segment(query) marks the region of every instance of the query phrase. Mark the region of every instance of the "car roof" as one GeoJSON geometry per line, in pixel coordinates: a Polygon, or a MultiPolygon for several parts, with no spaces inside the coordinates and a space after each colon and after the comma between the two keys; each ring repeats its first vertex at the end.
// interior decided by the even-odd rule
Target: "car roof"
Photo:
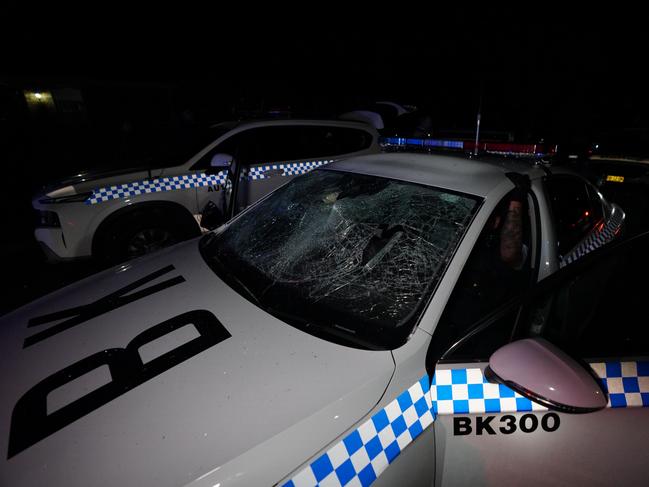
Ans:
{"type": "Polygon", "coordinates": [[[516,172],[527,175],[532,179],[543,177],[546,173],[537,165],[530,161],[523,161],[501,158],[471,159],[466,156],[410,153],[399,153],[395,152],[360,156],[343,159],[329,164],[325,170],[338,170],[383,177],[439,187],[483,197],[506,179],[506,172],[516,172]]]}

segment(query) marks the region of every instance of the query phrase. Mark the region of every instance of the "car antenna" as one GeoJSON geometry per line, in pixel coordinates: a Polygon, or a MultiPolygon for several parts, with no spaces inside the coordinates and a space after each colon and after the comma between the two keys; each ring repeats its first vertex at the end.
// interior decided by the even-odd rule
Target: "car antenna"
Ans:
{"type": "Polygon", "coordinates": [[[479,135],[480,131],[481,114],[483,94],[483,86],[481,81],[480,88],[479,104],[478,108],[476,124],[476,131],[475,138],[474,151],[473,156],[477,158],[478,154],[479,135]]]}

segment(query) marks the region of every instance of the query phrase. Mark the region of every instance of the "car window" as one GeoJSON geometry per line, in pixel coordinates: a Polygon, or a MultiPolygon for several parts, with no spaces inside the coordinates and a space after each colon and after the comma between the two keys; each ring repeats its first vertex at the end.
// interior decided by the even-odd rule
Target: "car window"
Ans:
{"type": "Polygon", "coordinates": [[[372,136],[368,131],[351,128],[320,126],[306,126],[302,128],[302,138],[301,143],[306,147],[305,152],[312,154],[308,157],[326,157],[350,153],[364,150],[370,147],[372,143],[372,136]]]}
{"type": "Polygon", "coordinates": [[[278,161],[285,161],[303,158],[308,156],[308,153],[303,146],[301,142],[302,134],[302,128],[298,126],[277,126],[273,127],[261,127],[248,130],[243,133],[239,141],[239,145],[237,153],[237,159],[244,164],[264,163],[278,161]]]}
{"type": "Polygon", "coordinates": [[[216,153],[226,153],[232,155],[244,165],[259,164],[274,162],[330,157],[364,150],[372,146],[373,138],[369,132],[359,129],[330,126],[306,125],[299,126],[282,126],[260,127],[240,132],[227,139],[211,150],[195,167],[204,169],[209,166],[210,157],[216,153]]]}
{"type": "Polygon", "coordinates": [[[649,327],[644,326],[643,318],[647,307],[644,287],[636,285],[649,273],[649,260],[646,255],[646,249],[649,245],[649,232],[622,242],[596,250],[536,284],[528,291],[514,292],[503,305],[482,316],[468,327],[463,335],[451,335],[443,333],[442,320],[431,342],[426,361],[427,370],[432,373],[437,362],[441,359],[446,362],[487,361],[490,355],[503,345],[517,339],[540,336],[550,341],[574,357],[585,360],[636,358],[649,356],[649,327]]]}
{"type": "MultiPolygon", "coordinates": [[[[441,348],[447,348],[464,336],[476,321],[494,311],[515,295],[529,287],[532,275],[531,248],[531,220],[529,208],[521,208],[520,218],[512,221],[510,212],[511,192],[500,203],[491,215],[476,244],[449,299],[435,333],[435,340],[443,342],[441,348]],[[520,255],[516,261],[510,261],[505,250],[512,244],[520,248],[520,255]],[[512,241],[512,227],[521,234],[519,239],[512,241]]],[[[447,357],[456,360],[474,360],[487,358],[498,347],[508,342],[515,324],[515,313],[510,313],[475,340],[469,340],[447,357]]]]}
{"type": "Polygon", "coordinates": [[[566,256],[594,227],[602,221],[602,209],[601,200],[595,200],[589,192],[587,185],[583,180],[570,176],[560,175],[546,178],[545,184],[551,205],[558,243],[558,251],[561,257],[566,256]]]}
{"type": "Polygon", "coordinates": [[[631,357],[649,354],[649,330],[643,318],[647,312],[646,290],[640,283],[644,282],[649,271],[649,261],[646,250],[649,243],[649,234],[645,234],[596,257],[593,261],[587,261],[575,273],[570,265],[556,277],[563,278],[546,292],[538,296],[529,307],[528,315],[521,325],[523,334],[542,336],[579,358],[631,357]]]}
{"type": "Polygon", "coordinates": [[[231,156],[236,157],[241,146],[241,141],[245,132],[239,132],[225,139],[215,146],[196,163],[192,167],[193,170],[204,170],[210,167],[210,164],[213,156],[220,153],[223,154],[227,154],[231,156]]]}
{"type": "Polygon", "coordinates": [[[310,331],[336,335],[371,346],[389,348],[406,340],[422,308],[433,292],[479,204],[479,198],[442,189],[382,178],[328,170],[317,170],[309,174],[296,178],[241,215],[204,246],[203,255],[219,274],[237,280],[261,307],[290,323],[310,331]]]}

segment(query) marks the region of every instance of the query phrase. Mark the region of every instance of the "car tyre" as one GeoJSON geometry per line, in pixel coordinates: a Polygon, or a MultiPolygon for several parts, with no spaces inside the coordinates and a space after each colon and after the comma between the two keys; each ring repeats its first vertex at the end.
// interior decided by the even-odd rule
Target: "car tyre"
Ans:
{"type": "Polygon", "coordinates": [[[97,247],[97,256],[103,263],[111,265],[119,263],[151,253],[184,240],[197,236],[200,232],[196,223],[187,219],[182,219],[175,215],[171,214],[163,208],[136,210],[122,216],[113,222],[103,231],[97,247]]]}

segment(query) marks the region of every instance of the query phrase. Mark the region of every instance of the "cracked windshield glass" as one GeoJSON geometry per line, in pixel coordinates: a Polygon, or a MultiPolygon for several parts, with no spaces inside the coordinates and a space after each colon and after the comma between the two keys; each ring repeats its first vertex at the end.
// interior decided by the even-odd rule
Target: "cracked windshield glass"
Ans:
{"type": "Polygon", "coordinates": [[[316,170],[289,183],[239,217],[217,234],[209,235],[203,243],[203,255],[220,276],[258,305],[287,322],[311,332],[368,347],[391,347],[397,335],[404,339],[412,329],[417,312],[433,291],[479,203],[478,198],[432,187],[383,178],[328,170],[316,170]]]}

